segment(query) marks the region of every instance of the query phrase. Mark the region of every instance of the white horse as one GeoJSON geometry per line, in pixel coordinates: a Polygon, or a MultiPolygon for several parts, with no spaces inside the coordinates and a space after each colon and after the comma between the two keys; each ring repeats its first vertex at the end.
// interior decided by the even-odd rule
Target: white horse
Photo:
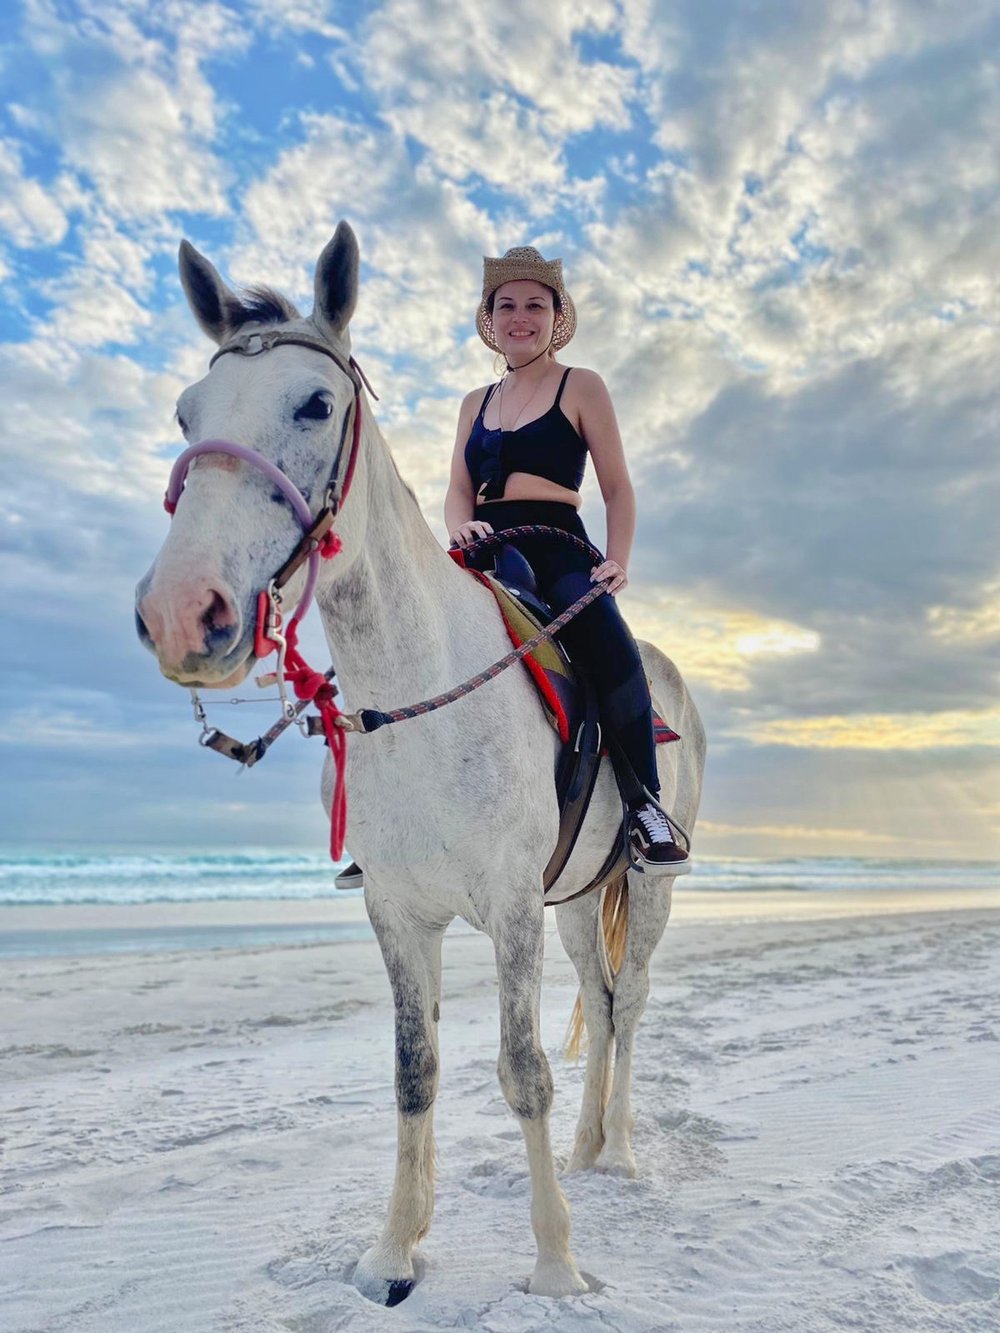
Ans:
{"type": "MultiPolygon", "coordinates": [[[[383,954],[395,1001],[398,1159],[384,1231],[358,1263],[354,1280],[365,1296],[388,1306],[406,1297],[414,1283],[413,1249],[432,1223],[434,1163],[432,1108],[437,1091],[441,940],[448,923],[459,916],[492,938],[498,971],[501,1030],[498,1081],[524,1135],[531,1178],[531,1219],[538,1247],[530,1291],[558,1298],[587,1290],[569,1249],[569,1210],[556,1176],[548,1130],[554,1083],[538,1032],[544,928],[542,874],[558,834],[554,768],[558,745],[526,672],[515,667],[469,697],[423,717],[348,740],[348,845],[365,870],[365,903],[383,954]]],[[[365,404],[354,483],[336,523],[343,550],[323,566],[317,598],[339,683],[352,708],[394,708],[438,694],[503,656],[511,647],[491,593],[455,565],[433,536],[365,404]]],[[[195,459],[166,541],[137,591],[138,628],[166,676],[184,686],[232,686],[252,669],[256,598],[301,537],[301,527],[282,496],[259,470],[222,453],[195,459]]],[[[556,907],[559,933],[578,972],[589,1045],[582,1108],[569,1167],[632,1174],[630,1083],[634,1035],[648,994],[648,962],[669,918],[672,879],[629,873],[627,941],[611,987],[598,893],[556,907]]],[[[338,362],[314,346],[280,342],[261,356],[224,355],[178,399],[178,419],[189,441],[218,436],[248,444],[288,475],[317,512],[354,393],[338,362]]],[[[250,328],[319,341],[345,363],[358,284],[358,247],[352,230],[342,221],[316,264],[314,310],[307,320],[273,292],[244,299],[185,241],[179,271],[191,308],[203,331],[220,346],[250,328]]],[[[690,830],[699,801],[705,742],[698,714],[674,665],[650,644],[640,646],[656,706],[683,739],[657,748],[663,806],[690,830]]],[[[585,826],[560,881],[558,896],[570,896],[588,883],[607,856],[622,814],[609,765],[604,765],[585,826]]],[[[322,792],[329,809],[333,774],[328,754],[322,792]]],[[[293,598],[304,584],[301,571],[288,586],[293,598]]]]}

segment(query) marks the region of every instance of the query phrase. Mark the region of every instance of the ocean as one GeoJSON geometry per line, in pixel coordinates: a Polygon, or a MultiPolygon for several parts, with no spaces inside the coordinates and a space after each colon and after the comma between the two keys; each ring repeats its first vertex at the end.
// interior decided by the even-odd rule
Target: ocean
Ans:
{"type": "MultiPolygon", "coordinates": [[[[204,851],[184,854],[112,853],[0,853],[0,906],[29,906],[100,904],[118,905],[169,902],[308,900],[347,896],[333,889],[333,878],[346,861],[335,867],[327,855],[260,850],[237,852],[204,851]]],[[[1000,862],[797,857],[776,859],[698,857],[690,874],[676,884],[678,893],[687,887],[724,893],[770,889],[799,893],[836,890],[934,889],[946,894],[949,888],[995,888],[1000,886],[1000,862]]]]}
{"type": "MultiPolygon", "coordinates": [[[[337,891],[333,882],[338,869],[325,854],[249,849],[241,852],[199,851],[185,853],[113,852],[0,852],[0,908],[31,908],[31,923],[0,916],[0,959],[160,950],[260,947],[279,942],[301,944],[373,937],[360,902],[361,890],[337,891]],[[245,915],[228,908],[223,914],[228,924],[204,921],[205,911],[185,913],[167,905],[151,924],[148,915],[117,914],[112,923],[67,924],[55,908],[101,909],[117,907],[215,903],[248,905],[245,915]],[[251,910],[253,903],[325,903],[317,916],[289,907],[285,918],[265,911],[266,921],[251,910]]],[[[691,873],[676,883],[678,898],[690,889],[722,896],[771,889],[792,894],[933,890],[946,910],[949,891],[1000,889],[1000,862],[797,857],[768,859],[698,857],[691,873]]]]}

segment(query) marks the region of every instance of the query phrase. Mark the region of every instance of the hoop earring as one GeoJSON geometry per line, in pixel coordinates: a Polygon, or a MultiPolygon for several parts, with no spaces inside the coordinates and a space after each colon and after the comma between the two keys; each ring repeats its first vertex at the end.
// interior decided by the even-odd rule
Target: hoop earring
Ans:
{"type": "Polygon", "coordinates": [[[493,367],[494,375],[499,378],[507,372],[507,364],[506,357],[498,351],[493,358],[493,367]]]}

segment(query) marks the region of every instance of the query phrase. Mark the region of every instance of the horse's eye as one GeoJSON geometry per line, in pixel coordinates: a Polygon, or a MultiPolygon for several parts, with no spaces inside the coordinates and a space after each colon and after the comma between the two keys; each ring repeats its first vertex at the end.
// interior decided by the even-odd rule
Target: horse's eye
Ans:
{"type": "Polygon", "coordinates": [[[329,396],[322,392],[315,392],[307,402],[296,411],[295,416],[296,420],[310,419],[315,420],[321,420],[329,418],[333,410],[333,404],[329,396]]]}

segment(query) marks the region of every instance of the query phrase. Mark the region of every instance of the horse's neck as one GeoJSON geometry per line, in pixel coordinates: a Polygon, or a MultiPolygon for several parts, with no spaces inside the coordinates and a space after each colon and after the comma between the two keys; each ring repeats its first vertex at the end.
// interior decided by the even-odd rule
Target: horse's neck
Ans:
{"type": "Polygon", "coordinates": [[[471,651],[473,660],[482,662],[482,653],[475,650],[477,612],[482,609],[481,590],[444,552],[424,519],[415,500],[397,472],[383,440],[369,425],[372,434],[362,444],[366,463],[361,494],[353,489],[345,504],[364,503],[369,507],[363,547],[347,573],[329,580],[317,597],[340,684],[350,709],[373,707],[391,708],[415,702],[446,687],[471,651]]]}

